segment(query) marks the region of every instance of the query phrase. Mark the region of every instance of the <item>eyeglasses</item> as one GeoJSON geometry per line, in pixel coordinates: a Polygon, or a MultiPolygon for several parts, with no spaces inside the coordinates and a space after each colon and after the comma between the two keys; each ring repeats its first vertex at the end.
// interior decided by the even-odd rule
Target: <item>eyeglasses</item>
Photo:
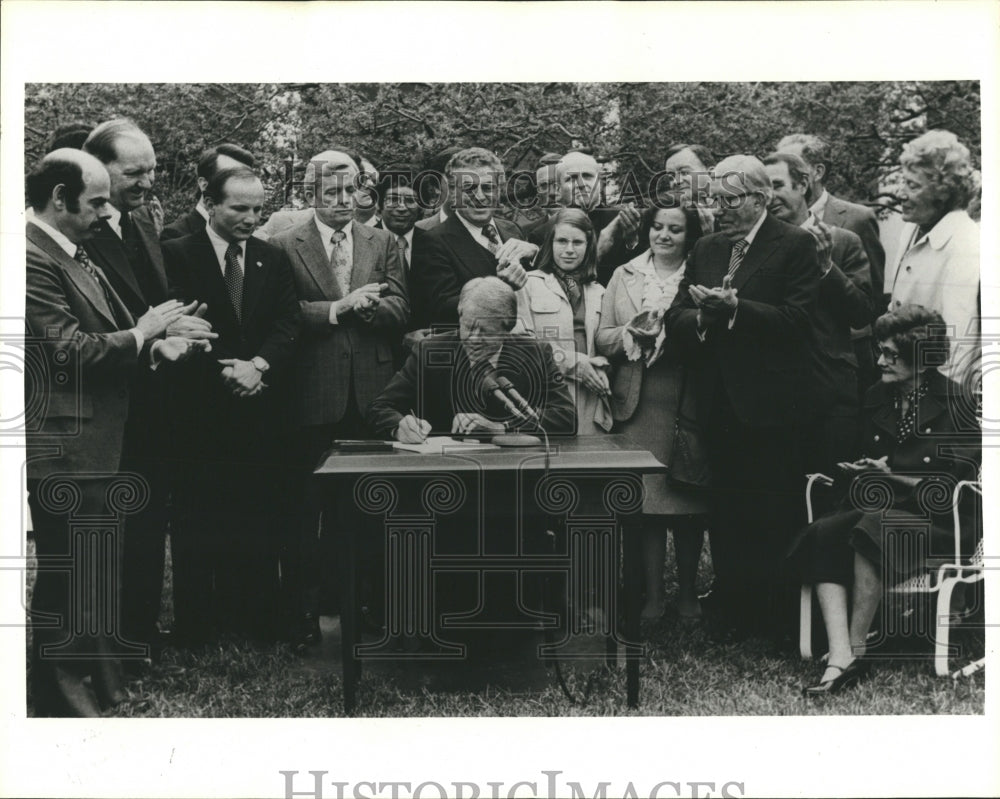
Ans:
{"type": "Polygon", "coordinates": [[[735,194],[726,192],[728,193],[711,196],[707,197],[707,205],[713,208],[720,207],[726,209],[734,209],[742,205],[742,199],[751,196],[752,192],[747,192],[735,194]]]}
{"type": "Polygon", "coordinates": [[[877,350],[879,357],[889,364],[896,364],[900,356],[899,352],[881,347],[877,348],[877,350]]]}

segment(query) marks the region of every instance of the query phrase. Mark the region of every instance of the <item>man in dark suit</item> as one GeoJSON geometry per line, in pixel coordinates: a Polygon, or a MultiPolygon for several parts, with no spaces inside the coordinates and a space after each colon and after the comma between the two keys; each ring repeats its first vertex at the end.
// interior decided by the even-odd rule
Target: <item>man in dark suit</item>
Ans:
{"type": "Polygon", "coordinates": [[[425,312],[424,322],[430,326],[456,324],[458,320],[458,299],[463,285],[474,277],[497,276],[516,290],[523,286],[527,274],[520,262],[532,259],[538,251],[537,246],[522,240],[520,230],[515,224],[494,217],[504,185],[504,168],[498,156],[482,148],[468,148],[457,153],[449,160],[446,173],[454,213],[441,224],[429,231],[425,241],[420,272],[411,275],[411,285],[418,304],[425,312]]]}
{"type": "MultiPolygon", "coordinates": [[[[146,202],[155,175],[156,159],[150,139],[128,119],[117,119],[98,124],[85,141],[83,150],[98,158],[107,169],[111,182],[110,217],[85,245],[91,261],[100,266],[134,318],[138,318],[148,308],[168,300],[167,283],[157,230],[146,202]]],[[[150,487],[147,506],[131,518],[125,534],[123,567],[122,625],[127,638],[152,646],[154,656],[161,642],[157,625],[163,581],[171,455],[166,396],[162,374],[142,370],[135,375],[125,436],[122,470],[140,474],[150,487]]],[[[214,336],[210,325],[203,319],[191,315],[172,324],[170,333],[209,340],[214,336]]]]}
{"type": "Polygon", "coordinates": [[[443,223],[453,213],[446,171],[447,166],[452,156],[461,151],[462,147],[450,146],[436,154],[428,164],[428,169],[420,180],[419,189],[422,207],[427,215],[415,224],[418,229],[429,230],[443,223]]]}
{"type": "MultiPolygon", "coordinates": [[[[604,194],[600,166],[593,156],[577,151],[572,151],[563,156],[556,165],[562,206],[579,208],[587,213],[598,235],[597,251],[598,261],[598,281],[606,286],[614,270],[634,257],[640,245],[637,237],[640,213],[631,203],[616,209],[604,205],[604,194]]],[[[534,229],[528,239],[540,247],[552,226],[550,220],[534,229]]]]}
{"type": "Polygon", "coordinates": [[[242,164],[252,168],[255,166],[253,155],[243,148],[231,143],[223,143],[202,151],[197,167],[198,202],[193,210],[165,226],[160,235],[161,241],[177,238],[200,232],[205,228],[208,218],[208,213],[204,201],[203,194],[208,182],[215,173],[221,169],[231,168],[242,164]]]}
{"type": "Polygon", "coordinates": [[[425,337],[367,411],[367,422],[379,437],[419,444],[432,432],[441,435],[538,431],[537,423],[527,418],[518,419],[484,384],[488,377],[506,377],[537,412],[545,431],[552,435],[572,434],[575,429],[575,408],[570,393],[553,360],[551,348],[533,338],[510,335],[517,319],[516,298],[513,289],[495,276],[471,279],[461,290],[458,329],[425,337]]]}
{"type": "MultiPolygon", "coordinates": [[[[39,350],[51,382],[25,380],[28,490],[39,571],[31,602],[33,633],[31,678],[35,713],[53,716],[98,716],[122,700],[120,655],[142,656],[144,649],[126,640],[110,605],[118,595],[119,530],[129,502],[119,502],[120,491],[111,489],[120,466],[130,385],[135,370],[146,369],[149,358],[176,360],[185,354],[189,343],[181,339],[160,339],[169,323],[185,312],[178,301],[168,301],[134,319],[99,267],[92,263],[81,244],[96,233],[110,214],[108,173],[98,160],[77,150],[58,149],[44,157],[27,179],[28,198],[33,212],[26,227],[26,339],[39,350]]],[[[146,489],[137,481],[124,479],[120,486],[140,500],[146,489]]]]}
{"type": "Polygon", "coordinates": [[[283,574],[293,617],[293,636],[299,644],[317,643],[321,562],[318,535],[321,500],[313,495],[311,474],[319,458],[335,438],[364,438],[366,434],[363,413],[394,373],[394,348],[405,330],[409,312],[401,248],[394,234],[359,223],[353,216],[358,168],[344,152],[328,151],[312,157],[306,176],[305,193],[315,212],[305,223],[274,236],[270,242],[284,251],[290,262],[303,323],[294,368],[295,480],[289,495],[295,499],[289,511],[298,533],[287,541],[294,551],[284,553],[283,574]]]}
{"type": "Polygon", "coordinates": [[[183,298],[201,298],[207,305],[206,317],[218,334],[212,354],[190,359],[171,404],[181,468],[175,490],[178,520],[172,542],[175,617],[178,637],[193,645],[210,639],[213,621],[221,628],[269,640],[277,633],[278,583],[277,540],[280,476],[287,465],[287,395],[300,314],[287,255],[281,250],[252,236],[264,203],[264,189],[252,170],[242,167],[218,171],[204,191],[210,221],[203,232],[164,243],[164,255],[172,293],[183,298]]]}
{"type": "Polygon", "coordinates": [[[809,200],[811,196],[808,168],[802,159],[788,153],[773,153],[763,160],[774,192],[768,211],[777,219],[807,229],[816,239],[822,277],[814,321],[816,340],[812,350],[815,394],[814,413],[806,446],[808,470],[832,474],[837,463],[856,459],[860,424],[859,383],[859,367],[851,336],[852,327],[865,327],[871,318],[873,303],[869,265],[860,238],[846,229],[827,226],[809,212],[809,200]]]}
{"type": "Polygon", "coordinates": [[[808,414],[812,322],[821,279],[814,238],[806,231],[777,220],[766,213],[772,190],[763,164],[751,156],[731,156],[718,164],[709,191],[720,232],[699,239],[690,255],[680,289],[664,321],[669,335],[687,351],[713,477],[710,538],[715,580],[712,598],[724,621],[745,633],[755,629],[775,633],[782,631],[769,623],[787,619],[794,607],[789,583],[781,577],[785,550],[800,514],[803,465],[800,453],[801,426],[808,414]]]}

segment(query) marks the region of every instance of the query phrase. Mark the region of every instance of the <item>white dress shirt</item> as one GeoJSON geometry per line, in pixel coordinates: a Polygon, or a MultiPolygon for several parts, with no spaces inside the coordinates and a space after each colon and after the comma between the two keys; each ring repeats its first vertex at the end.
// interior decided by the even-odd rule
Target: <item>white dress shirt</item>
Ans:
{"type": "MultiPolygon", "coordinates": [[[[334,245],[333,240],[335,229],[322,222],[314,211],[314,221],[324,246],[328,262],[332,259],[334,245]]],[[[353,271],[353,223],[349,222],[341,229],[346,236],[343,241],[349,268],[353,271]]],[[[339,324],[338,311],[343,305],[343,300],[338,300],[331,303],[329,314],[329,324],[334,325],[339,324]]]]}
{"type": "MultiPolygon", "coordinates": [[[[475,225],[469,222],[460,214],[456,212],[456,216],[465,227],[476,242],[489,251],[492,244],[488,238],[484,235],[482,229],[485,225],[475,225]]],[[[495,224],[495,220],[491,218],[487,224],[493,228],[497,238],[498,246],[503,240],[495,224]]]]}
{"type": "MultiPolygon", "coordinates": [[[[230,244],[215,232],[210,224],[206,226],[206,230],[219,264],[220,269],[220,273],[224,278],[226,263],[225,256],[230,244]]],[[[235,242],[239,250],[237,259],[241,270],[244,275],[246,274],[245,261],[246,241],[235,242]]]]}

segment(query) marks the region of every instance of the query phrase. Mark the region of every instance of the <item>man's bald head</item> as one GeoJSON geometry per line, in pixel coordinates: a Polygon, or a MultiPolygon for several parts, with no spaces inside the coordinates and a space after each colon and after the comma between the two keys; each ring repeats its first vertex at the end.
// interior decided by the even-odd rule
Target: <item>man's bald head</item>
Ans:
{"type": "Polygon", "coordinates": [[[556,165],[558,178],[561,185],[561,198],[564,205],[580,208],[587,211],[593,210],[601,201],[600,180],[600,166],[593,156],[576,151],[565,154],[556,165]]]}

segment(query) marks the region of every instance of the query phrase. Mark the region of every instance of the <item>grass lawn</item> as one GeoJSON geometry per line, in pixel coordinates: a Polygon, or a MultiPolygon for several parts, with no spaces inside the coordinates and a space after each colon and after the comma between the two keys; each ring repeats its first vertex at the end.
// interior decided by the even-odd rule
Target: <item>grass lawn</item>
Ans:
{"type": "MultiPolygon", "coordinates": [[[[425,662],[366,663],[359,691],[358,716],[383,717],[460,716],[643,716],[983,714],[985,693],[984,671],[960,680],[935,677],[928,643],[917,640],[894,642],[900,655],[879,665],[867,681],[841,695],[814,702],[801,697],[799,688],[816,680],[821,666],[800,661],[796,654],[755,639],[737,643],[715,639],[703,629],[683,629],[670,616],[645,629],[646,655],[641,666],[641,706],[634,711],[626,707],[624,670],[604,667],[599,641],[584,641],[594,655],[563,662],[563,674],[576,702],[572,704],[558,687],[554,670],[533,658],[537,640],[527,633],[512,637],[504,656],[471,663],[429,664],[425,662]]],[[[334,619],[324,619],[324,643],[320,651],[300,659],[286,644],[264,645],[229,638],[197,652],[168,650],[147,676],[129,684],[127,701],[114,713],[120,717],[329,717],[342,715],[342,688],[339,665],[338,625],[334,619]]],[[[952,637],[967,653],[966,660],[953,661],[955,667],[984,652],[982,631],[960,630],[952,637]]],[[[668,543],[667,599],[676,592],[672,568],[672,550],[668,543]]],[[[712,573],[706,546],[699,578],[706,586],[712,573]]],[[[170,622],[169,578],[164,593],[164,622],[170,622]]]]}

